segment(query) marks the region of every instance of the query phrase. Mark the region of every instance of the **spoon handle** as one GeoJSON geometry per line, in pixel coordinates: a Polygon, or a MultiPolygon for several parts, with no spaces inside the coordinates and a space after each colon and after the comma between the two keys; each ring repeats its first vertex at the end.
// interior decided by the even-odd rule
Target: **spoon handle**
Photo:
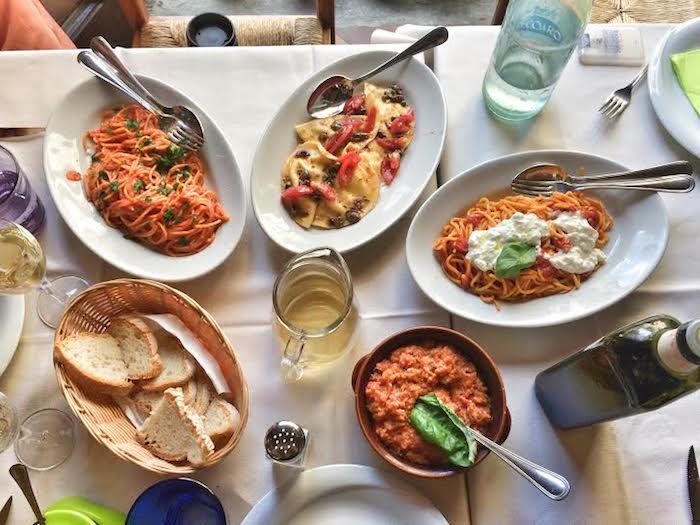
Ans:
{"type": "Polygon", "coordinates": [[[106,61],[122,75],[122,80],[131,86],[132,90],[139,92],[142,97],[148,99],[152,105],[157,107],[162,110],[163,105],[151,94],[118,57],[113,49],[106,39],[101,36],[97,36],[91,39],[90,47],[93,52],[106,61]]]}
{"type": "Polygon", "coordinates": [[[529,481],[543,493],[550,498],[554,500],[561,500],[565,498],[570,491],[570,484],[566,478],[528,460],[503,447],[470,428],[467,430],[473,435],[474,439],[480,443],[491,451],[522,476],[529,481]]]}
{"type": "Polygon", "coordinates": [[[41,525],[45,525],[46,522],[37,501],[31,484],[27,468],[24,464],[16,464],[10,467],[9,472],[23,493],[29,504],[37,520],[37,523],[41,525]]]}
{"type": "Polygon", "coordinates": [[[410,46],[379,66],[362,76],[354,80],[353,83],[361,83],[388,68],[418,53],[431,49],[444,43],[448,38],[448,30],[444,27],[437,27],[418,40],[410,46]]]}
{"type": "Polygon", "coordinates": [[[651,178],[663,176],[684,174],[689,175],[693,175],[693,168],[692,164],[686,161],[677,161],[652,167],[636,170],[596,175],[572,176],[572,182],[579,183],[611,179],[632,179],[651,178]]]}
{"type": "Polygon", "coordinates": [[[128,84],[123,79],[119,73],[114,69],[103,59],[91,51],[84,50],[80,52],[77,57],[78,62],[99,77],[116,88],[153,113],[160,116],[162,112],[159,107],[153,105],[150,100],[143,97],[128,84]]]}
{"type": "Polygon", "coordinates": [[[681,193],[689,192],[693,190],[695,186],[695,181],[693,177],[688,175],[669,175],[669,176],[644,179],[632,179],[609,181],[611,180],[582,183],[576,183],[569,185],[574,189],[578,190],[589,189],[632,189],[662,192],[681,193]]]}

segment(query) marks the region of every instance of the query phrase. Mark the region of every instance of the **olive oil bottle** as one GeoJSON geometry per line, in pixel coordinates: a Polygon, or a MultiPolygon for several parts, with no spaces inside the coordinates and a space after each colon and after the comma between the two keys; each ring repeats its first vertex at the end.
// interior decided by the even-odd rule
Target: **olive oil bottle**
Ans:
{"type": "Polygon", "coordinates": [[[538,374],[535,381],[536,395],[547,416],[554,425],[563,428],[573,428],[653,410],[700,388],[700,319],[682,324],[671,316],[657,315],[635,322],[607,335],[561,362],[538,374]]]}

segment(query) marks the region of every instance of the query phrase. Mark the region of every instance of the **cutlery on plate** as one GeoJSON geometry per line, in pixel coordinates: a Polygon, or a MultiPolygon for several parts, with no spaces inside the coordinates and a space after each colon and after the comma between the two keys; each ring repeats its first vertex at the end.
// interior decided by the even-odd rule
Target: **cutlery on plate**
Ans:
{"type": "Polygon", "coordinates": [[[10,496],[0,511],[0,525],[6,525],[6,524],[8,520],[13,498],[10,496]]]}
{"type": "Polygon", "coordinates": [[[534,165],[527,168],[514,177],[513,182],[544,181],[563,181],[573,183],[582,183],[593,181],[616,179],[640,179],[682,174],[693,175],[693,166],[688,161],[677,161],[648,168],[637,170],[591,175],[586,175],[576,176],[568,175],[563,167],[555,164],[550,164],[546,163],[534,165]]]}
{"type": "Polygon", "coordinates": [[[693,446],[690,446],[687,465],[687,472],[688,488],[692,522],[693,525],[700,525],[700,478],[698,473],[698,469],[693,446]]]}
{"type": "Polygon", "coordinates": [[[626,86],[615,91],[610,95],[599,109],[598,111],[606,118],[614,118],[621,114],[627,107],[631,101],[632,93],[637,84],[645,77],[648,67],[648,63],[646,63],[632,81],[626,86]]]}
{"type": "Polygon", "coordinates": [[[34,493],[26,466],[22,464],[16,464],[10,467],[9,472],[12,477],[22,491],[30,506],[37,520],[36,524],[43,525],[47,524],[39,506],[34,493]]]}
{"type": "Polygon", "coordinates": [[[369,72],[355,79],[351,79],[341,75],[334,75],[321,82],[310,95],[307,104],[307,113],[314,118],[325,118],[341,113],[346,102],[352,97],[355,87],[384,70],[418,53],[431,49],[444,43],[448,38],[448,30],[444,27],[437,27],[401,52],[369,72]]]}
{"type": "Polygon", "coordinates": [[[627,179],[596,181],[581,183],[573,183],[565,181],[511,181],[511,189],[516,193],[531,196],[542,196],[549,197],[555,192],[563,192],[592,189],[624,189],[679,193],[690,192],[695,187],[695,182],[692,176],[686,175],[670,175],[670,176],[639,179],[627,179]]]}
{"type": "Polygon", "coordinates": [[[570,493],[570,484],[566,478],[561,475],[549,470],[526,459],[487,438],[480,433],[468,427],[466,427],[475,440],[488,449],[547,496],[554,500],[562,500],[570,493]]]}
{"type": "Polygon", "coordinates": [[[121,73],[115,69],[103,58],[92,51],[84,50],[78,54],[77,61],[99,77],[128,96],[158,117],[159,126],[166,134],[169,139],[181,147],[193,151],[199,150],[204,145],[204,139],[182,120],[174,115],[165,113],[164,109],[169,109],[159,103],[153,103],[156,99],[146,91],[141,89],[127,81],[121,73]]]}

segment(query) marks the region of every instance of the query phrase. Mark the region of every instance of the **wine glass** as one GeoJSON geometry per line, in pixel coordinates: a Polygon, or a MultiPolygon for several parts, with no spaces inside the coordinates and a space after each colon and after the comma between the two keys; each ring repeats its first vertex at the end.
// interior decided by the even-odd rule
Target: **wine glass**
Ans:
{"type": "Polygon", "coordinates": [[[16,223],[0,218],[0,294],[23,294],[35,287],[39,288],[37,299],[37,311],[40,319],[48,326],[55,329],[58,325],[66,306],[70,299],[88,287],[88,282],[78,276],[66,275],[50,280],[45,277],[46,261],[44,253],[38,241],[28,230],[16,223]]]}

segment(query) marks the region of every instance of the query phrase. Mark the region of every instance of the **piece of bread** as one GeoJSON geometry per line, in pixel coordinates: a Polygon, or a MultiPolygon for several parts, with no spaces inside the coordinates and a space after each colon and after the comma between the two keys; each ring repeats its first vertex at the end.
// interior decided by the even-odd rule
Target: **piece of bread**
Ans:
{"type": "Polygon", "coordinates": [[[182,388],[172,388],[165,391],[161,400],[151,414],[137,430],[137,439],[156,456],[169,461],[182,461],[186,460],[193,465],[202,465],[214,450],[213,442],[205,432],[201,418],[185,404],[182,388]]]}
{"type": "Polygon", "coordinates": [[[196,393],[195,398],[191,404],[192,408],[200,415],[203,415],[207,410],[212,398],[209,379],[202,373],[198,373],[196,376],[196,393]]]}
{"type": "Polygon", "coordinates": [[[126,396],[133,388],[133,383],[129,381],[127,366],[122,357],[122,352],[116,339],[108,334],[83,333],[69,336],[55,346],[54,355],[57,360],[62,363],[70,377],[80,384],[89,392],[120,396],[126,396]]]}
{"type": "Polygon", "coordinates": [[[216,443],[221,443],[227,441],[233,434],[240,424],[240,415],[237,409],[231,404],[218,397],[212,401],[203,417],[204,427],[205,433],[216,443]]]}
{"type": "Polygon", "coordinates": [[[136,316],[130,315],[126,315],[113,318],[107,332],[117,340],[122,351],[122,356],[127,366],[129,378],[135,380],[147,379],[155,377],[161,372],[163,367],[158,352],[158,344],[153,333],[143,320],[136,316]]]}
{"type": "Polygon", "coordinates": [[[194,358],[183,348],[179,340],[175,337],[166,333],[162,333],[157,336],[158,346],[158,351],[163,367],[160,373],[155,377],[140,383],[141,389],[145,391],[162,391],[168,388],[184,385],[193,377],[195,370],[194,358]]]}
{"type": "MultiPolygon", "coordinates": [[[[163,391],[154,391],[150,392],[141,390],[137,392],[133,392],[130,396],[136,407],[140,411],[146,414],[150,414],[163,397],[163,391]]],[[[183,397],[186,404],[191,405],[195,399],[197,391],[197,383],[193,378],[182,387],[183,391],[183,397]]]]}

